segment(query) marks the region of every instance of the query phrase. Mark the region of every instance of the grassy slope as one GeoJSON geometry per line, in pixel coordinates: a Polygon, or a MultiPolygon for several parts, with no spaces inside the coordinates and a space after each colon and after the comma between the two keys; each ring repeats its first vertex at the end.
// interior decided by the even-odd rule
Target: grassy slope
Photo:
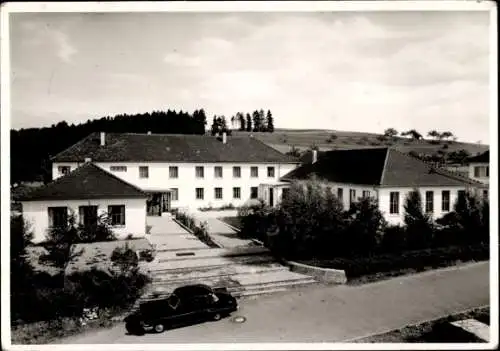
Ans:
{"type": "MultiPolygon", "coordinates": [[[[288,152],[292,146],[302,150],[308,148],[313,144],[319,147],[320,150],[375,147],[384,146],[377,138],[380,134],[344,131],[322,130],[279,129],[278,129],[273,133],[251,133],[247,132],[233,131],[233,135],[244,135],[253,134],[254,137],[260,140],[282,152],[288,152]],[[327,141],[333,133],[338,138],[331,142],[327,141]]],[[[404,152],[408,152],[412,150],[419,153],[431,154],[441,149],[446,142],[442,142],[438,145],[430,143],[428,140],[414,141],[403,138],[396,138],[391,145],[404,152]]],[[[472,155],[488,150],[489,145],[457,142],[451,142],[446,150],[448,152],[462,149],[466,149],[472,155]]]]}

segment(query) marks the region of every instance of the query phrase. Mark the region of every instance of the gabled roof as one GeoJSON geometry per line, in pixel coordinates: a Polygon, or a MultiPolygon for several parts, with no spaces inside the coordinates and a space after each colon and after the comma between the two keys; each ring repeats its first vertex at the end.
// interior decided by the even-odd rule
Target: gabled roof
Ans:
{"type": "Polygon", "coordinates": [[[163,134],[105,133],[105,146],[100,146],[100,133],[94,133],[53,157],[53,162],[81,162],[90,157],[93,162],[216,162],[277,163],[299,163],[296,158],[283,154],[255,138],[236,136],[228,136],[225,144],[216,137],[199,135],[163,134]]]}
{"type": "Polygon", "coordinates": [[[470,163],[489,163],[489,150],[488,150],[476,156],[470,157],[466,160],[470,163]]]}
{"type": "Polygon", "coordinates": [[[319,154],[317,162],[304,164],[284,176],[281,180],[300,180],[307,179],[313,175],[318,178],[333,182],[388,187],[454,186],[462,186],[466,184],[481,186],[482,184],[473,180],[445,170],[437,169],[426,163],[411,156],[398,151],[392,148],[379,148],[340,150],[329,151],[319,154]]]}
{"type": "Polygon", "coordinates": [[[19,198],[20,201],[59,200],[111,199],[114,198],[146,198],[147,196],[142,190],[126,182],[95,165],[91,163],[86,163],[68,174],[59,178],[44,186],[36,189],[19,198]]]}

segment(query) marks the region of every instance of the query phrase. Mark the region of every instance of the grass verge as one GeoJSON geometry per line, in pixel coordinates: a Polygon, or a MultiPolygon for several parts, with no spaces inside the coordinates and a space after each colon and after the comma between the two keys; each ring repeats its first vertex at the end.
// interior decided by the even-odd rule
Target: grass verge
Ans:
{"type": "Polygon", "coordinates": [[[427,322],[412,326],[408,326],[400,329],[377,335],[352,341],[358,343],[453,343],[476,342],[485,342],[474,335],[450,324],[452,322],[467,319],[475,319],[489,325],[490,321],[490,306],[452,315],[432,321],[427,322]]]}
{"type": "Polygon", "coordinates": [[[220,220],[238,229],[242,228],[241,227],[241,221],[239,217],[221,217],[220,220]]]}

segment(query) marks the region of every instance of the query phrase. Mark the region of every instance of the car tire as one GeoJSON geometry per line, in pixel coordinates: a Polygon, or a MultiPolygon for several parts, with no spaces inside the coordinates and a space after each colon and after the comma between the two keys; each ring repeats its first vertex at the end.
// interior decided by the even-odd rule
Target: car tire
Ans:
{"type": "Polygon", "coordinates": [[[131,324],[127,323],[125,327],[126,327],[127,332],[132,335],[136,335],[141,336],[139,335],[144,335],[145,332],[141,325],[131,324]]]}
{"type": "Polygon", "coordinates": [[[214,313],[212,316],[212,320],[217,321],[221,319],[222,317],[220,313],[214,313]]]}
{"type": "Polygon", "coordinates": [[[154,325],[154,330],[156,333],[160,333],[164,332],[165,328],[164,324],[160,323],[154,325]]]}

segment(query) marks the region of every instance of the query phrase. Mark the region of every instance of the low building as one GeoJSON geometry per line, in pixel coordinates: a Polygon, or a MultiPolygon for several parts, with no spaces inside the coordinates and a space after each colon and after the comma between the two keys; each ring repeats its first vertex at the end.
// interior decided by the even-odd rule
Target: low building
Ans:
{"type": "Polygon", "coordinates": [[[476,180],[485,184],[489,184],[489,150],[485,152],[473,157],[467,159],[468,164],[468,168],[469,178],[476,180]]]}
{"type": "MultiPolygon", "coordinates": [[[[302,165],[280,179],[284,182],[296,181],[300,182],[315,178],[323,184],[325,188],[333,192],[343,204],[345,209],[349,208],[350,204],[364,197],[371,197],[376,199],[380,209],[387,221],[392,224],[399,224],[403,223],[404,202],[408,194],[416,188],[421,193],[424,209],[435,219],[452,210],[459,193],[467,191],[477,191],[484,188],[484,184],[445,170],[437,169],[422,161],[394,149],[385,147],[381,148],[324,151],[319,155],[314,151],[312,160],[302,165]]],[[[280,184],[272,188],[273,193],[283,192],[284,185],[280,184]]],[[[263,199],[270,198],[265,192],[270,190],[264,189],[263,199]]],[[[282,197],[278,197],[275,202],[279,203],[282,197]]]]}
{"type": "Polygon", "coordinates": [[[280,178],[298,166],[300,162],[295,158],[285,155],[256,139],[251,137],[228,136],[224,134],[220,137],[197,135],[162,134],[106,133],[102,132],[92,134],[52,158],[53,164],[52,172],[54,180],[71,171],[87,159],[116,176],[148,193],[149,197],[147,205],[148,215],[160,215],[175,208],[183,208],[220,207],[230,205],[238,207],[259,198],[259,184],[264,183],[277,183],[280,178]]]}
{"type": "Polygon", "coordinates": [[[34,235],[33,242],[37,243],[45,240],[47,232],[51,227],[66,226],[71,215],[74,214],[78,223],[85,224],[97,223],[98,218],[103,215],[107,216],[113,232],[120,238],[125,238],[130,234],[136,237],[140,237],[146,235],[146,201],[147,195],[140,189],[126,182],[95,165],[89,162],[86,162],[65,175],[42,187],[37,188],[22,196],[17,200],[21,202],[23,216],[30,226],[34,235]]]}

